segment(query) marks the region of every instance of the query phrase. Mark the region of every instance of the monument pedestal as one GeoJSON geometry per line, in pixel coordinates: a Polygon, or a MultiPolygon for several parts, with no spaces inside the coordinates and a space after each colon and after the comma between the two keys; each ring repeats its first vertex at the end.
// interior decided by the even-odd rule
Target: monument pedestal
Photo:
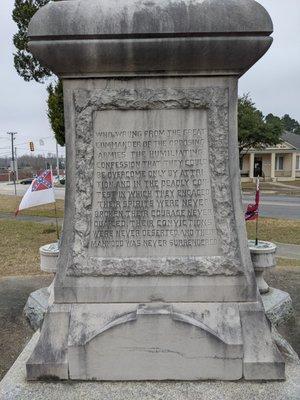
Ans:
{"type": "Polygon", "coordinates": [[[265,317],[251,262],[241,204],[237,133],[237,79],[266,52],[271,43],[272,23],[266,11],[252,0],[237,4],[235,0],[221,1],[128,1],[83,1],[73,0],[49,3],[34,16],[29,29],[30,47],[34,55],[62,78],[64,90],[67,160],[66,206],[63,236],[54,287],[54,303],[46,316],[39,341],[27,364],[27,379],[130,380],[271,379],[284,379],[284,363],[271,338],[270,327],[265,317]]]}
{"type": "Polygon", "coordinates": [[[245,304],[229,303],[117,304],[96,304],[54,305],[46,318],[38,345],[27,363],[27,373],[31,379],[40,379],[44,374],[52,378],[86,380],[196,380],[202,379],[237,380],[243,378],[252,380],[281,379],[284,375],[284,361],[272,340],[270,330],[264,312],[245,304]],[[55,325],[55,335],[49,334],[55,325]],[[47,355],[43,352],[45,348],[49,349],[47,355]]]}

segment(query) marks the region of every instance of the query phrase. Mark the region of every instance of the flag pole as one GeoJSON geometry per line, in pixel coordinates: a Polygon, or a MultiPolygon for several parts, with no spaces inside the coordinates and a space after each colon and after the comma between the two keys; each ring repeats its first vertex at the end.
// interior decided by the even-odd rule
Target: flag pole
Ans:
{"type": "Polygon", "coordinates": [[[59,242],[60,237],[59,233],[59,229],[58,218],[57,213],[56,200],[54,203],[55,216],[56,222],[56,227],[57,239],[59,242]]]}
{"type": "Polygon", "coordinates": [[[257,211],[256,220],[256,236],[255,245],[258,246],[258,223],[259,215],[257,211]]]}
{"type": "MultiPolygon", "coordinates": [[[[257,207],[256,214],[256,233],[255,246],[258,246],[259,241],[258,240],[258,226],[259,214],[259,210],[257,207]]],[[[257,197],[257,193],[260,189],[259,184],[259,176],[257,177],[256,192],[256,203],[259,208],[259,199],[257,197]]]]}
{"type": "MultiPolygon", "coordinates": [[[[56,200],[55,198],[54,206],[55,216],[56,224],[56,228],[57,240],[59,241],[60,238],[59,233],[58,217],[57,214],[56,200]]],[[[52,164],[50,164],[51,178],[52,180],[53,190],[54,192],[54,181],[53,177],[52,164]]]]}

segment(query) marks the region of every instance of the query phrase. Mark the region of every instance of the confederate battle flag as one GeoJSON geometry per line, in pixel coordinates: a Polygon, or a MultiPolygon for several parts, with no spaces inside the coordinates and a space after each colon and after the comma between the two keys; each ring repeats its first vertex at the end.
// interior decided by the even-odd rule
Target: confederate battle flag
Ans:
{"type": "Polygon", "coordinates": [[[55,201],[52,173],[50,170],[46,170],[40,175],[36,178],[33,181],[24,196],[15,214],[17,216],[20,210],[28,208],[38,206],[43,204],[54,203],[55,201]]]}
{"type": "Polygon", "coordinates": [[[245,214],[245,220],[248,221],[255,220],[258,218],[259,210],[260,192],[259,181],[259,177],[257,178],[256,193],[255,200],[255,204],[249,204],[247,208],[247,210],[245,214]]]}

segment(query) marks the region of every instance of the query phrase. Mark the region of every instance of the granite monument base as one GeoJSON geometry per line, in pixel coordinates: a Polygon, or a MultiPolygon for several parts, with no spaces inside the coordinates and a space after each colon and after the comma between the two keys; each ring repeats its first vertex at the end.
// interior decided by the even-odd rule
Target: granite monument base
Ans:
{"type": "Polygon", "coordinates": [[[29,380],[51,379],[94,380],[202,380],[208,379],[237,380],[244,378],[248,380],[279,380],[285,378],[285,363],[272,339],[270,329],[263,310],[258,303],[175,303],[131,304],[56,304],[51,307],[46,316],[38,343],[27,363],[27,376],[29,380]]]}
{"type": "Polygon", "coordinates": [[[168,400],[230,400],[234,399],[245,400],[263,400],[271,398],[275,400],[298,400],[300,396],[300,367],[299,363],[287,364],[287,374],[286,381],[274,382],[246,382],[242,380],[238,382],[219,381],[185,382],[180,381],[176,382],[76,382],[27,382],[25,363],[32,352],[39,338],[40,334],[36,333],[5,377],[0,383],[0,398],[7,400],[51,400],[55,398],[62,398],[66,400],[80,400],[85,399],[98,400],[100,396],[102,400],[159,400],[163,399],[168,400]]]}
{"type": "Polygon", "coordinates": [[[54,285],[54,304],[46,316],[39,342],[27,364],[28,380],[52,379],[93,380],[193,380],[285,379],[284,362],[272,340],[271,333],[259,296],[249,252],[241,210],[236,129],[237,79],[229,77],[155,77],[130,79],[73,79],[64,81],[64,92],[69,161],[64,234],[58,264],[58,271],[54,285]]]}

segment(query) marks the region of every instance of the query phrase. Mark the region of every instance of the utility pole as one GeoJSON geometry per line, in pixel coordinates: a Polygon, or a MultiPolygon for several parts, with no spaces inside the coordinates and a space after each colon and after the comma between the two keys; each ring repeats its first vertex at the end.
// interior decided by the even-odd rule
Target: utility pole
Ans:
{"type": "Polygon", "coordinates": [[[58,183],[59,181],[59,158],[58,147],[58,143],[56,140],[56,168],[58,183]]]}
{"type": "Polygon", "coordinates": [[[17,195],[16,180],[16,175],[15,158],[15,153],[14,146],[15,134],[16,136],[17,132],[7,132],[7,134],[11,136],[11,142],[12,160],[13,178],[14,185],[14,189],[15,195],[17,195]]]}
{"type": "Polygon", "coordinates": [[[19,181],[18,166],[17,150],[17,147],[15,147],[15,157],[16,173],[16,179],[17,183],[19,181]]]}

